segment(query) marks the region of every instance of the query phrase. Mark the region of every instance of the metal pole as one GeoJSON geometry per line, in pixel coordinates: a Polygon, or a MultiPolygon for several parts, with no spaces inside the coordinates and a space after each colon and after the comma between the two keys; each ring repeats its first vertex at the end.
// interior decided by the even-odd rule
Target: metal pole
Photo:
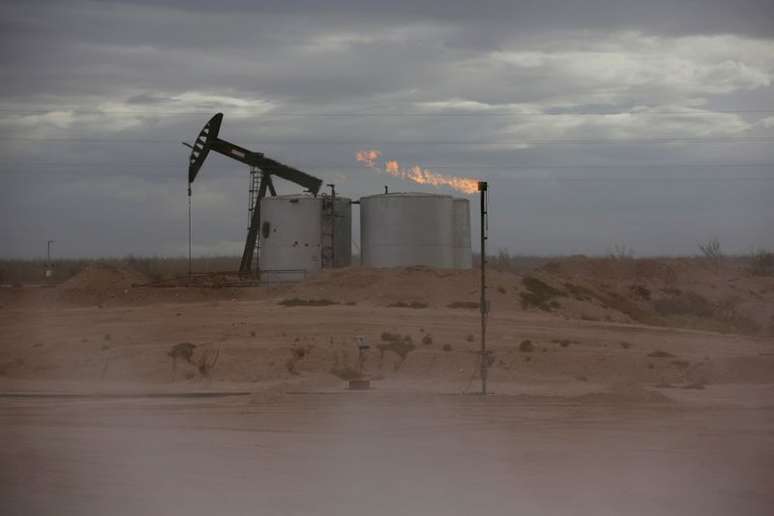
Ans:
{"type": "Polygon", "coordinates": [[[330,267],[335,269],[335,243],[336,245],[335,236],[336,212],[336,195],[335,184],[330,184],[328,185],[331,189],[331,260],[330,267]]]}
{"type": "Polygon", "coordinates": [[[50,269],[51,265],[51,245],[56,241],[52,240],[48,240],[47,243],[47,265],[50,269]]]}
{"type": "Polygon", "coordinates": [[[486,296],[486,245],[488,224],[487,205],[487,193],[488,183],[481,180],[478,184],[478,189],[480,193],[480,212],[481,220],[480,235],[481,285],[480,289],[481,293],[480,305],[481,319],[481,361],[480,365],[481,369],[480,373],[482,385],[481,395],[487,395],[487,377],[488,359],[486,345],[486,327],[488,311],[488,304],[486,296]]]}
{"type": "Polygon", "coordinates": [[[192,273],[192,234],[191,211],[191,187],[189,182],[188,193],[188,280],[190,285],[192,273]]]}

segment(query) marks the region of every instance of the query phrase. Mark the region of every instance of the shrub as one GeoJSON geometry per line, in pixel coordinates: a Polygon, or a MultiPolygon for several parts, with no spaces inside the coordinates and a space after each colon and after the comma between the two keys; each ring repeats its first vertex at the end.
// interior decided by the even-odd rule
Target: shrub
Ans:
{"type": "Polygon", "coordinates": [[[309,351],[307,348],[303,347],[296,347],[291,349],[292,354],[295,359],[300,360],[304,358],[307,354],[309,351]]]}
{"type": "Polygon", "coordinates": [[[643,286],[639,285],[631,285],[630,290],[634,296],[639,297],[645,300],[651,300],[651,291],[647,288],[643,286]]]}
{"type": "Polygon", "coordinates": [[[204,352],[201,356],[198,363],[197,368],[200,374],[205,377],[209,376],[209,375],[214,368],[218,360],[220,353],[220,346],[214,354],[214,358],[211,360],[209,360],[209,352],[204,352]]]}
{"type": "Polygon", "coordinates": [[[444,343],[443,348],[442,346],[443,351],[448,352],[452,351],[453,348],[452,348],[451,344],[447,344],[449,343],[445,344],[444,343]]]}
{"type": "Polygon", "coordinates": [[[698,246],[701,252],[705,258],[709,260],[714,262],[718,262],[723,256],[718,238],[714,237],[703,243],[699,243],[698,246]]]}
{"type": "Polygon", "coordinates": [[[422,339],[421,341],[423,345],[427,346],[432,344],[433,343],[433,339],[432,338],[429,334],[425,334],[422,339]]]}
{"type": "Polygon", "coordinates": [[[472,333],[467,335],[466,340],[468,342],[474,342],[475,338],[473,334],[472,333]]]}
{"type": "Polygon", "coordinates": [[[389,342],[402,340],[402,336],[400,334],[388,332],[383,332],[380,337],[382,341],[389,342]]]}
{"type": "Polygon", "coordinates": [[[403,341],[399,342],[393,342],[380,344],[377,346],[382,354],[386,351],[391,351],[395,353],[403,360],[407,357],[409,353],[415,349],[414,343],[403,341]]]}
{"type": "Polygon", "coordinates": [[[197,346],[189,342],[183,342],[173,346],[167,354],[175,361],[178,359],[182,359],[189,363],[193,364],[192,363],[193,354],[196,347],[197,346]]]}
{"type": "Polygon", "coordinates": [[[386,351],[391,351],[395,353],[404,361],[407,355],[415,349],[412,337],[409,334],[402,337],[398,334],[384,332],[381,337],[384,342],[377,345],[377,347],[380,351],[382,357],[386,351]]]}
{"type": "Polygon", "coordinates": [[[672,354],[671,353],[660,350],[655,350],[657,351],[652,352],[647,355],[648,357],[657,358],[673,358],[676,356],[672,354]]]}
{"type": "Polygon", "coordinates": [[[534,351],[534,346],[533,344],[530,340],[526,339],[520,343],[519,347],[519,351],[522,352],[526,353],[530,353],[534,351]]]}
{"type": "Polygon", "coordinates": [[[634,250],[624,244],[614,244],[611,249],[609,253],[609,258],[616,260],[631,260],[634,256],[634,250]]]}
{"type": "Polygon", "coordinates": [[[754,275],[761,276],[774,275],[774,253],[768,252],[764,250],[758,250],[753,252],[750,258],[749,270],[754,275]]]}
{"type": "Polygon", "coordinates": [[[554,301],[553,298],[565,295],[563,292],[547,284],[539,279],[532,276],[527,276],[522,279],[523,284],[528,291],[520,293],[522,308],[526,309],[532,306],[542,310],[549,311],[553,308],[559,308],[558,302],[554,301]]]}

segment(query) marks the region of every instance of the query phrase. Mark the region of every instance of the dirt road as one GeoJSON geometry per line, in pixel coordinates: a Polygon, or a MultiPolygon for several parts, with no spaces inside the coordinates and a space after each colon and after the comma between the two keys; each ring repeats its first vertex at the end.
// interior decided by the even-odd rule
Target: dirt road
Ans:
{"type": "Polygon", "coordinates": [[[714,408],[636,404],[627,406],[505,396],[489,397],[370,393],[267,395],[196,399],[79,399],[3,398],[0,402],[0,431],[4,445],[0,451],[0,498],[6,515],[178,514],[377,515],[563,514],[584,515],[768,515],[774,505],[774,413],[772,409],[714,408]]]}

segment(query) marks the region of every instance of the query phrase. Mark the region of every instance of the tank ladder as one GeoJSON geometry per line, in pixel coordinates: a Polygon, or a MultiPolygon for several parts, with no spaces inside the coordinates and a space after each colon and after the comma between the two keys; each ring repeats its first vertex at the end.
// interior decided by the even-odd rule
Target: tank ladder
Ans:
{"type": "MultiPolygon", "coordinates": [[[[249,201],[248,202],[248,218],[247,231],[249,232],[254,210],[256,209],[258,195],[262,174],[261,170],[257,167],[251,165],[250,170],[249,201]]],[[[261,239],[259,233],[255,246],[254,261],[259,260],[260,246],[261,239]]]]}
{"type": "Polygon", "coordinates": [[[329,184],[331,191],[330,197],[323,195],[323,212],[321,234],[322,239],[321,254],[321,268],[335,268],[335,228],[337,215],[335,210],[336,196],[335,185],[329,184]]]}

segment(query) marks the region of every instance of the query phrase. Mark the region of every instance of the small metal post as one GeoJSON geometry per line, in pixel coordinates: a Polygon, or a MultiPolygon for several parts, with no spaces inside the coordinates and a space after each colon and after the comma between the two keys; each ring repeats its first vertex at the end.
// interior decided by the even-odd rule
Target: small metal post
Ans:
{"type": "Polygon", "coordinates": [[[478,189],[480,193],[480,211],[481,221],[480,234],[481,284],[480,288],[481,296],[480,302],[481,322],[481,358],[480,369],[482,395],[487,395],[487,378],[488,358],[486,346],[486,327],[488,311],[488,302],[486,296],[486,245],[488,225],[488,202],[487,195],[488,183],[481,180],[478,184],[478,189]]]}
{"type": "Polygon", "coordinates": [[[358,371],[361,376],[363,375],[365,359],[365,354],[370,348],[369,344],[368,346],[367,336],[356,336],[355,338],[358,348],[358,371]]]}

